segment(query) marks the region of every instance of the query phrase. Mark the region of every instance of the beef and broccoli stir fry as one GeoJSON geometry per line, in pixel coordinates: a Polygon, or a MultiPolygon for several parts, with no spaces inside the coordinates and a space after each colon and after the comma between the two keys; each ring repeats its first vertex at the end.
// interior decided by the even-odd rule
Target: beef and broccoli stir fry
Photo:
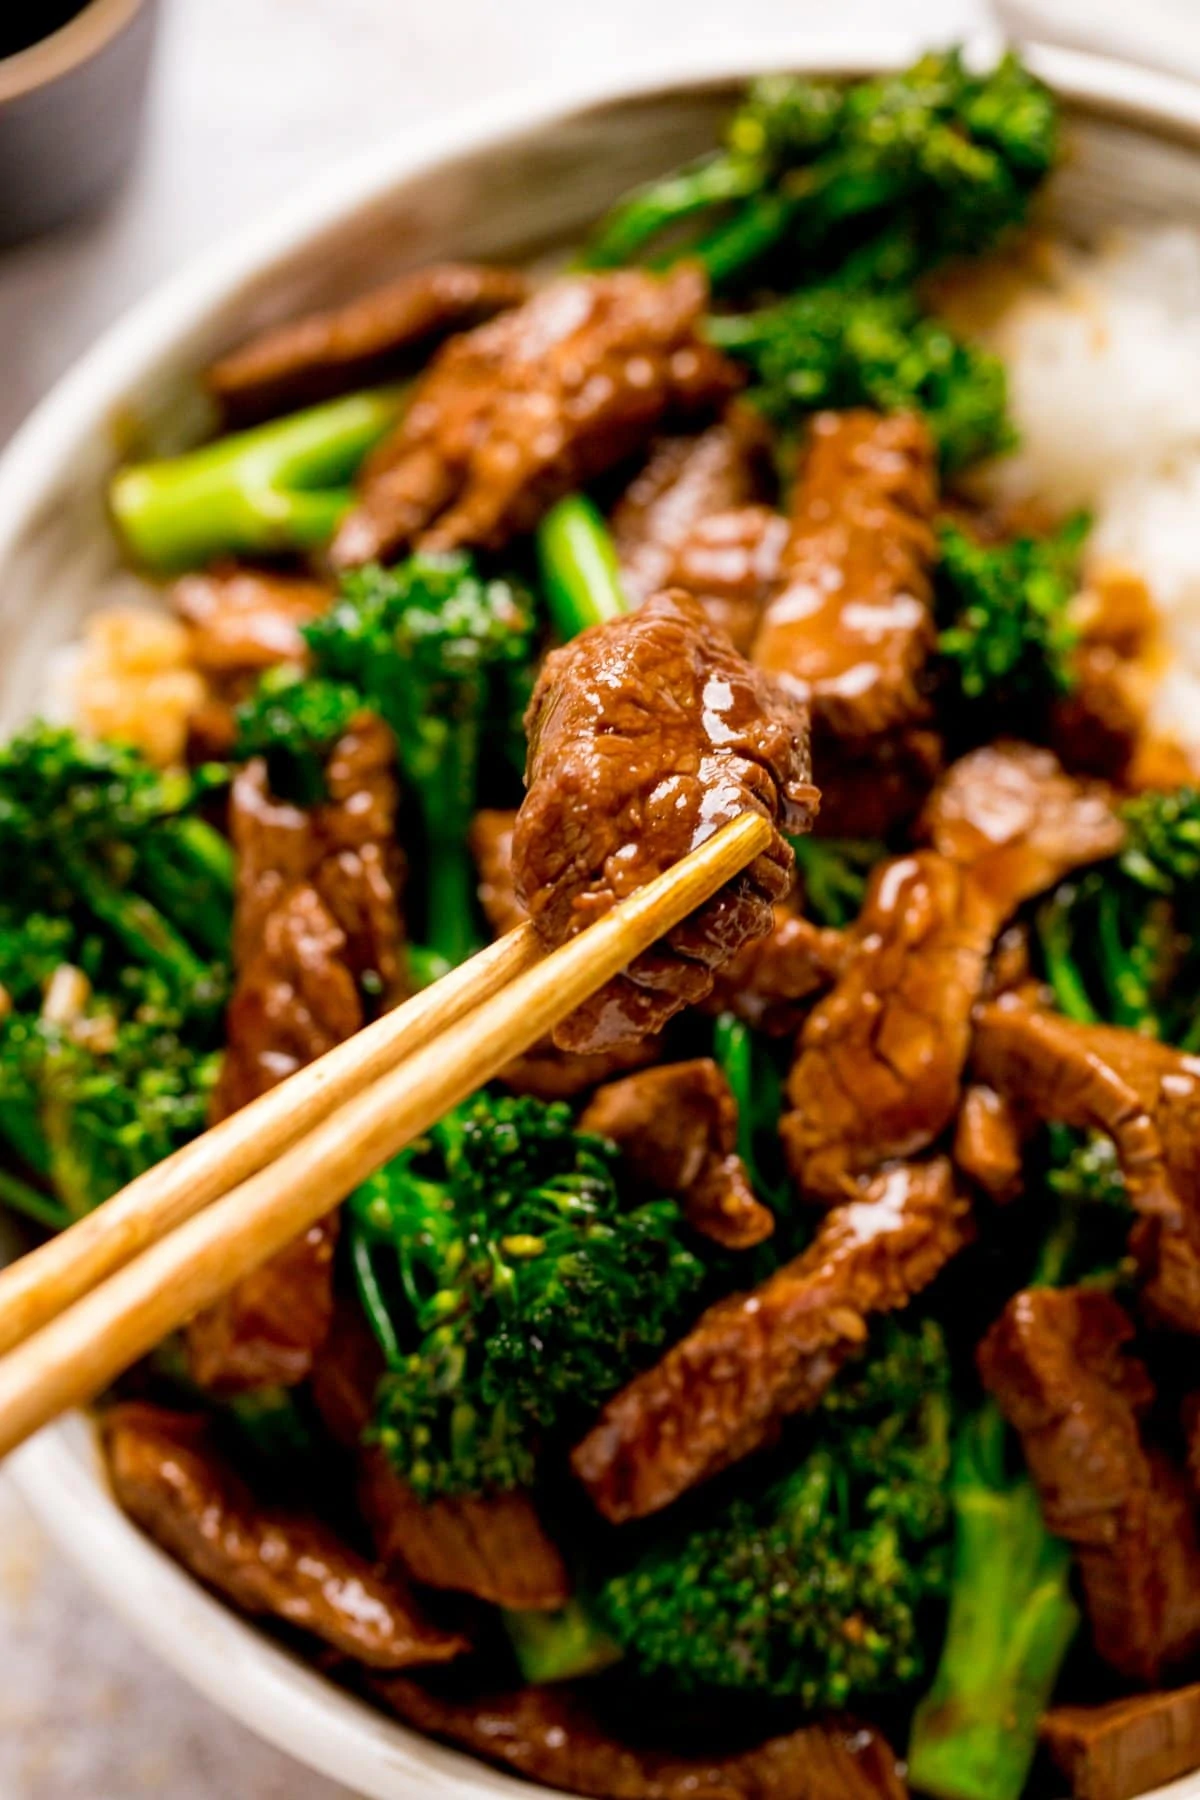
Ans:
{"type": "Polygon", "coordinates": [[[88,629],[73,724],[34,722],[0,751],[0,1202],[52,1231],[523,919],[554,947],[747,808],[772,821],[772,845],[740,878],[126,1379],[101,1414],[119,1504],[202,1582],[414,1727],[551,1787],[614,1800],[1008,1800],[1070,1782],[1082,1800],[1122,1800],[1200,1764],[1200,1419],[1200,789],[1148,710],[1156,614],[1138,574],[1090,556],[1087,517],[995,501],[979,474],[1014,446],[1004,364],[941,304],[965,265],[1021,267],[1037,193],[1061,154],[1056,103],[1013,57],[980,74],[949,52],[854,85],[777,77],[754,83],[714,152],[619,201],[560,275],[445,263],[231,349],[206,375],[222,426],[204,448],[117,474],[111,509],[132,565],[164,584],[171,617],[103,615],[88,629]]]}

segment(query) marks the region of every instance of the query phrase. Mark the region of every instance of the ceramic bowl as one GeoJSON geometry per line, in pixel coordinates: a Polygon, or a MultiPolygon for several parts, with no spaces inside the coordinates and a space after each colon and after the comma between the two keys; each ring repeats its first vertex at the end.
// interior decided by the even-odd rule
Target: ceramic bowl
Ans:
{"type": "MultiPolygon", "coordinates": [[[[745,75],[779,67],[850,76],[897,65],[914,52],[912,41],[812,45],[795,36],[681,67],[679,62],[605,93],[545,91],[405,139],[350,168],[171,281],[101,340],[29,420],[0,462],[0,729],[7,731],[35,706],[49,653],[72,638],[120,567],[102,502],[106,477],[122,454],[176,448],[205,427],[205,408],[194,374],[208,360],[256,327],[353,292],[402,268],[443,256],[543,258],[568,245],[617,193],[707,147],[745,75]]],[[[266,1739],[374,1800],[467,1800],[546,1793],[425,1740],[354,1700],[203,1591],[127,1522],[110,1497],[88,1421],[77,1415],[49,1430],[12,1460],[15,1480],[50,1533],[136,1631],[196,1687],[266,1739]]],[[[1119,221],[1200,221],[1200,90],[1117,63],[1036,49],[1031,60],[1067,103],[1072,150],[1049,199],[1052,216],[1068,230],[1086,232],[1119,221]]],[[[1174,1785],[1173,1794],[1200,1800],[1200,1774],[1174,1785]]]]}

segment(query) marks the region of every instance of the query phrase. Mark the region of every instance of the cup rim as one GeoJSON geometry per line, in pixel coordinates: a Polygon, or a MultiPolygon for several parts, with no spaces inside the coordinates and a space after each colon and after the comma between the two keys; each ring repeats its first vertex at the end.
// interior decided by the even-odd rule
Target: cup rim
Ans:
{"type": "Polygon", "coordinates": [[[61,78],[92,58],[119,34],[147,4],[147,0],[88,0],[80,12],[55,31],[26,48],[0,60],[0,104],[28,94],[61,78]]]}

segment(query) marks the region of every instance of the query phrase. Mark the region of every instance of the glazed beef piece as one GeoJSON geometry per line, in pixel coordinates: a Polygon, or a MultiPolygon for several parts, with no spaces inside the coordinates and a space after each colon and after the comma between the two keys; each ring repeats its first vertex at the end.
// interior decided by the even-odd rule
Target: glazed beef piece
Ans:
{"type": "Polygon", "coordinates": [[[956,1123],[952,1155],[955,1166],[994,1200],[1002,1203],[1013,1198],[1021,1187],[1024,1137],[1021,1120],[1012,1103],[983,1083],[973,1083],[965,1088],[956,1123]]]}
{"type": "Polygon", "coordinates": [[[803,1023],[815,998],[832,987],[842,972],[849,950],[849,936],[840,930],[821,927],[779,905],[769,934],[748,944],[718,975],[708,1006],[714,1012],[729,1012],[763,1034],[774,1037],[793,1036],[803,1023]]]}
{"type": "Polygon", "coordinates": [[[758,810],[779,827],[770,850],[559,1026],[554,1035],[561,1049],[603,1051],[658,1031],[680,1008],[706,999],[716,974],[745,944],[772,929],[772,903],[789,890],[793,856],[782,834],[806,830],[818,800],[809,778],[806,709],[738,656],[727,639],[711,631],[696,600],[666,593],[629,616],[590,629],[546,658],[527,714],[528,790],[514,832],[513,867],[517,893],[544,944],[559,945],[689,852],[723,824],[747,810],[758,810]]]}
{"type": "Polygon", "coordinates": [[[490,1496],[445,1498],[423,1505],[380,1450],[362,1442],[373,1415],[373,1395],[383,1367],[382,1355],[358,1304],[347,1295],[340,1295],[326,1340],[314,1358],[311,1392],[327,1431],[356,1460],[358,1504],[380,1559],[425,1586],[467,1593],[492,1604],[525,1611],[557,1609],[570,1599],[571,1585],[563,1558],[542,1523],[532,1498],[519,1490],[490,1496]]]}
{"type": "Polygon", "coordinates": [[[377,1554],[391,1568],[400,1568],[423,1586],[468,1593],[489,1603],[519,1611],[555,1611],[571,1598],[571,1584],[562,1555],[543,1525],[532,1497],[521,1489],[479,1496],[440,1497],[423,1504],[377,1450],[364,1455],[358,1491],[360,1509],[370,1528],[377,1554]]]}
{"type": "Polygon", "coordinates": [[[112,1486],[120,1505],[149,1536],[205,1583],[248,1614],[273,1617],[316,1637],[342,1655],[381,1671],[445,1662],[469,1650],[468,1642],[425,1618],[407,1587],[370,1565],[313,1515],[260,1505],[236,1473],[214,1448],[209,1421],[137,1403],[116,1407],[104,1420],[104,1440],[112,1486]]]}
{"type": "Polygon", "coordinates": [[[1075,1800],[1132,1800],[1200,1767],[1200,1683],[1172,1691],[1143,1694],[1095,1706],[1060,1706],[1052,1708],[1041,1721],[1041,1738],[1070,1787],[1075,1800]]]}
{"type": "Polygon", "coordinates": [[[813,834],[820,837],[889,839],[912,823],[923,807],[944,766],[944,745],[939,733],[925,726],[912,726],[861,743],[833,738],[827,732],[814,728],[814,761],[819,766],[822,801],[813,834]]]}
{"type": "Polygon", "coordinates": [[[1188,1332],[1200,1331],[1200,1060],[1119,1027],[1083,1026],[1027,1004],[1018,996],[1005,996],[978,1009],[972,1063],[980,1077],[1036,1118],[1103,1133],[1114,1142],[1130,1202],[1139,1215],[1130,1244],[1144,1274],[1143,1302],[1159,1321],[1188,1332]]]}
{"type": "Polygon", "coordinates": [[[850,411],[818,414],[811,424],[807,457],[796,488],[778,590],[768,605],[753,647],[754,661],[782,678],[811,704],[817,738],[871,739],[924,719],[930,711],[919,682],[934,641],[931,570],[936,553],[933,521],[937,498],[935,451],[926,426],[914,415],[850,411]]]}
{"type": "Polygon", "coordinates": [[[793,1177],[802,1193],[835,1202],[850,1180],[892,1157],[913,1155],[931,1144],[951,1122],[958,1106],[971,1033],[971,1013],[981,994],[993,945],[1006,920],[1022,903],[1078,866],[1119,848],[1124,833],[1103,792],[1065,775],[1051,754],[1014,744],[973,753],[951,768],[930,801],[923,828],[937,848],[894,859],[875,869],[842,976],[804,1023],[787,1088],[788,1110],[780,1127],[793,1177]]]}
{"type": "MultiPolygon", "coordinates": [[[[403,941],[395,828],[398,797],[391,734],[375,716],[364,714],[351,725],[328,759],[326,803],[306,810],[278,800],[269,790],[264,762],[252,761],[235,778],[230,821],[238,863],[234,932],[235,987],[227,1015],[227,1048],[214,1098],[214,1119],[225,1117],[355,1033],[364,1022],[364,981],[389,1005],[403,993],[403,941]]],[[[203,1386],[226,1391],[303,1380],[329,1325],[332,1306],[331,1273],[337,1214],[317,1224],[190,1323],[187,1335],[192,1375],[203,1386]]]]}
{"type": "Polygon", "coordinates": [[[656,1512],[692,1487],[771,1441],[783,1417],[813,1408],[844,1362],[867,1338],[869,1316],[902,1307],[934,1278],[967,1239],[966,1206],[955,1190],[949,1162],[939,1157],[927,1163],[896,1166],[880,1174],[857,1198],[834,1208],[823,1218],[810,1246],[751,1293],[732,1296],[711,1306],[684,1338],[605,1406],[596,1425],[572,1454],[572,1467],[602,1514],[615,1524],[656,1512]]]}
{"type": "Polygon", "coordinates": [[[1153,1682],[1200,1646],[1200,1555],[1191,1500],[1181,1475],[1161,1451],[1146,1444],[1139,1422],[1154,1398],[1146,1367],[1128,1352],[1135,1331],[1129,1317],[1109,1294],[1089,1289],[1033,1289],[1014,1296],[981,1345],[977,1356],[983,1382],[1020,1438],[1049,1529],[1074,1545],[1096,1650],[1120,1673],[1138,1682],[1153,1682]]]}
{"type": "Polygon", "coordinates": [[[701,518],[678,547],[667,573],[666,585],[686,589],[697,597],[713,625],[727,633],[739,652],[749,656],[767,601],[776,585],[788,531],[787,520],[765,505],[747,505],[701,518]]]}
{"type": "Polygon", "coordinates": [[[1075,685],[1071,693],[1057,700],[1051,711],[1049,737],[1056,752],[1070,768],[1120,783],[1127,777],[1145,727],[1146,704],[1141,689],[1147,685],[1119,651],[1106,644],[1083,644],[1078,647],[1073,662],[1075,685]]]}
{"type": "Polygon", "coordinates": [[[182,577],[171,590],[171,605],[189,629],[191,661],[229,696],[234,698],[262,672],[281,662],[304,662],[308,655],[301,629],[328,609],[332,597],[329,589],[317,581],[234,565],[182,577]]]}
{"type": "Polygon", "coordinates": [[[520,307],[445,344],[416,386],[405,419],[365,465],[359,503],[342,525],[333,544],[334,561],[344,567],[387,558],[414,544],[433,551],[465,546],[500,548],[513,536],[530,529],[549,504],[632,455],[671,416],[695,415],[721,406],[739,384],[736,369],[700,336],[698,326],[707,301],[707,282],[699,267],[682,264],[663,277],[631,270],[601,275],[570,275],[549,283],[520,307]]]}
{"type": "Polygon", "coordinates": [[[725,1078],[711,1057],[646,1070],[599,1088],[579,1120],[580,1129],[611,1139],[620,1149],[627,1170],[647,1199],[664,1194],[678,1197],[690,1225],[701,1234],[730,1249],[745,1249],[766,1239],[774,1229],[774,1216],[754,1195],[746,1168],[736,1150],[738,1121],[737,1104],[725,1078]]]}
{"type": "MultiPolygon", "coordinates": [[[[656,1039],[641,1040],[598,1054],[578,1054],[557,1049],[548,1036],[504,1067],[497,1077],[511,1091],[549,1101],[576,1099],[616,1076],[647,1066],[655,1060],[660,1050],[656,1039]]],[[[497,937],[525,921],[528,915],[516,895],[512,871],[512,842],[517,815],[515,811],[485,810],[475,815],[470,834],[470,846],[479,874],[477,893],[484,915],[497,937]]]]}
{"type": "Polygon", "coordinates": [[[818,1721],[744,1751],[707,1757],[636,1748],[609,1735],[593,1716],[586,1686],[531,1687],[514,1693],[475,1699],[446,1696],[404,1677],[372,1681],[372,1690],[408,1724],[539,1783],[598,1800],[903,1800],[906,1790],[897,1758],[876,1728],[850,1720],[818,1721]]]}
{"type": "Polygon", "coordinates": [[[517,271],[472,264],[442,263],[419,269],[334,309],[310,315],[263,332],[210,367],[205,380],[230,425],[244,426],[384,379],[402,369],[407,354],[450,332],[479,324],[499,311],[519,304],[527,297],[528,281],[517,271]]]}
{"type": "Polygon", "coordinates": [[[653,445],[648,459],[613,510],[611,528],[626,594],[633,605],[640,605],[667,585],[678,551],[702,520],[747,505],[759,497],[759,478],[769,450],[768,434],[759,413],[744,404],[734,403],[722,418],[698,435],[665,437],[653,445]]]}

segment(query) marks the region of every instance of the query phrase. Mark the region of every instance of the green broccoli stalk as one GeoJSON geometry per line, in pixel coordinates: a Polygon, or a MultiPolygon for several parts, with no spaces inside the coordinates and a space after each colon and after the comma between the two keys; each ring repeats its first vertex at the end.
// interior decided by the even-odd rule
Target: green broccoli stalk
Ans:
{"type": "Polygon", "coordinates": [[[1010,447],[1014,437],[1007,413],[1007,382],[1002,362],[989,352],[960,341],[945,324],[924,314],[911,292],[857,290],[844,282],[803,290],[758,312],[712,316],[704,326],[709,339],[750,368],[753,378],[748,396],[770,417],[784,427],[821,408],[872,407],[882,411],[915,410],[925,416],[948,473],[1010,447]]]}
{"type": "Polygon", "coordinates": [[[72,1216],[66,1207],[5,1169],[0,1168],[0,1207],[20,1215],[52,1234],[64,1229],[72,1222],[72,1216]]]}
{"type": "Polygon", "coordinates": [[[871,870],[887,855],[887,847],[877,840],[827,839],[805,836],[790,839],[801,881],[805,914],[822,926],[842,928],[853,922],[861,911],[871,870]]]}
{"type": "Polygon", "coordinates": [[[403,400],[400,390],[387,389],[351,395],[220,439],[177,457],[125,467],[112,480],[109,497],[114,522],[133,560],[154,573],[172,574],[229,555],[262,556],[325,545],[354,500],[351,482],[366,455],[397,420],[403,400]]]}
{"type": "Polygon", "coordinates": [[[346,1206],[352,1259],[362,1301],[388,1365],[378,1390],[372,1436],[421,1497],[527,1487],[535,1475],[539,1445],[549,1432],[576,1428],[661,1347],[682,1322],[703,1278],[703,1266],[686,1244],[679,1208],[665,1200],[626,1207],[617,1186],[615,1149],[604,1140],[575,1132],[569,1107],[521,1098],[484,1096],[460,1108],[356,1191],[346,1206]]]}
{"type": "Polygon", "coordinates": [[[622,1649],[597,1623],[591,1611],[580,1598],[574,1597],[564,1608],[552,1613],[503,1611],[503,1622],[521,1674],[525,1682],[537,1685],[577,1679],[597,1674],[622,1659],[622,1649]]]}
{"type": "Polygon", "coordinates": [[[426,839],[421,867],[425,882],[423,943],[452,966],[476,949],[475,874],[465,842],[475,809],[485,744],[491,721],[517,712],[531,657],[533,614],[526,595],[509,581],[481,579],[467,554],[415,556],[391,569],[370,566],[346,576],[331,611],[304,629],[319,676],[354,688],[394,730],[402,773],[420,808],[426,839]]]}
{"type": "Polygon", "coordinates": [[[941,1329],[929,1319],[916,1326],[888,1321],[862,1361],[845,1370],[810,1419],[794,1466],[767,1489],[746,1485],[699,1524],[669,1533],[599,1589],[597,1616],[644,1675],[658,1677],[681,1692],[723,1689],[797,1700],[806,1708],[834,1708],[904,1691],[922,1677],[927,1611],[945,1589],[951,1369],[941,1329]]]}
{"type": "Polygon", "coordinates": [[[940,525],[939,612],[946,623],[939,636],[938,649],[955,687],[963,699],[1041,708],[1076,685],[1072,658],[1080,636],[1068,609],[1077,590],[1080,554],[1090,521],[1081,514],[1053,536],[1042,538],[1020,537],[998,545],[981,545],[951,522],[940,525]]]}
{"type": "Polygon", "coordinates": [[[612,538],[600,512],[585,495],[573,495],[561,500],[544,516],[537,529],[536,542],[539,570],[551,618],[559,637],[567,641],[591,625],[618,617],[628,610],[612,538]]]}
{"type": "Polygon", "coordinates": [[[1200,1048],[1200,1008],[1197,1004],[1200,952],[1193,925],[1200,896],[1200,791],[1186,787],[1166,792],[1148,792],[1125,802],[1120,809],[1127,828],[1126,846],[1117,857],[1061,884],[1043,902],[1035,916],[1043,969],[1062,1012],[1084,1024],[1103,1021],[1134,1029],[1189,1050],[1200,1048]]]}
{"type": "Polygon", "coordinates": [[[952,1494],[955,1525],[954,1558],[949,1619],[937,1674],[915,1713],[908,1752],[909,1775],[913,1788],[942,1800],[1019,1800],[1037,1744],[1038,1725],[1080,1620],[1070,1592],[1071,1550],[1045,1529],[1035,1486],[1027,1475],[1013,1476],[1006,1466],[1006,1429],[997,1409],[989,1404],[960,1427],[955,1444],[952,1494]]]}
{"type": "Polygon", "coordinates": [[[245,761],[260,755],[265,759],[272,792],[300,807],[310,807],[324,800],[327,794],[325,774],[329,753],[364,704],[356,689],[348,684],[307,676],[286,664],[264,673],[254,693],[235,710],[237,734],[232,753],[234,760],[245,761]]]}
{"type": "Polygon", "coordinates": [[[915,258],[923,267],[954,254],[979,253],[1025,217],[1030,197],[1053,165],[1057,152],[1057,106],[1051,95],[1011,55],[985,75],[970,73],[957,50],[926,55],[906,71],[848,85],[776,76],[754,83],[729,125],[723,149],[627,196],[600,223],[586,257],[593,267],[611,267],[657,249],[699,255],[716,283],[742,276],[782,247],[793,260],[828,261],[900,222],[913,242],[915,258]]]}

